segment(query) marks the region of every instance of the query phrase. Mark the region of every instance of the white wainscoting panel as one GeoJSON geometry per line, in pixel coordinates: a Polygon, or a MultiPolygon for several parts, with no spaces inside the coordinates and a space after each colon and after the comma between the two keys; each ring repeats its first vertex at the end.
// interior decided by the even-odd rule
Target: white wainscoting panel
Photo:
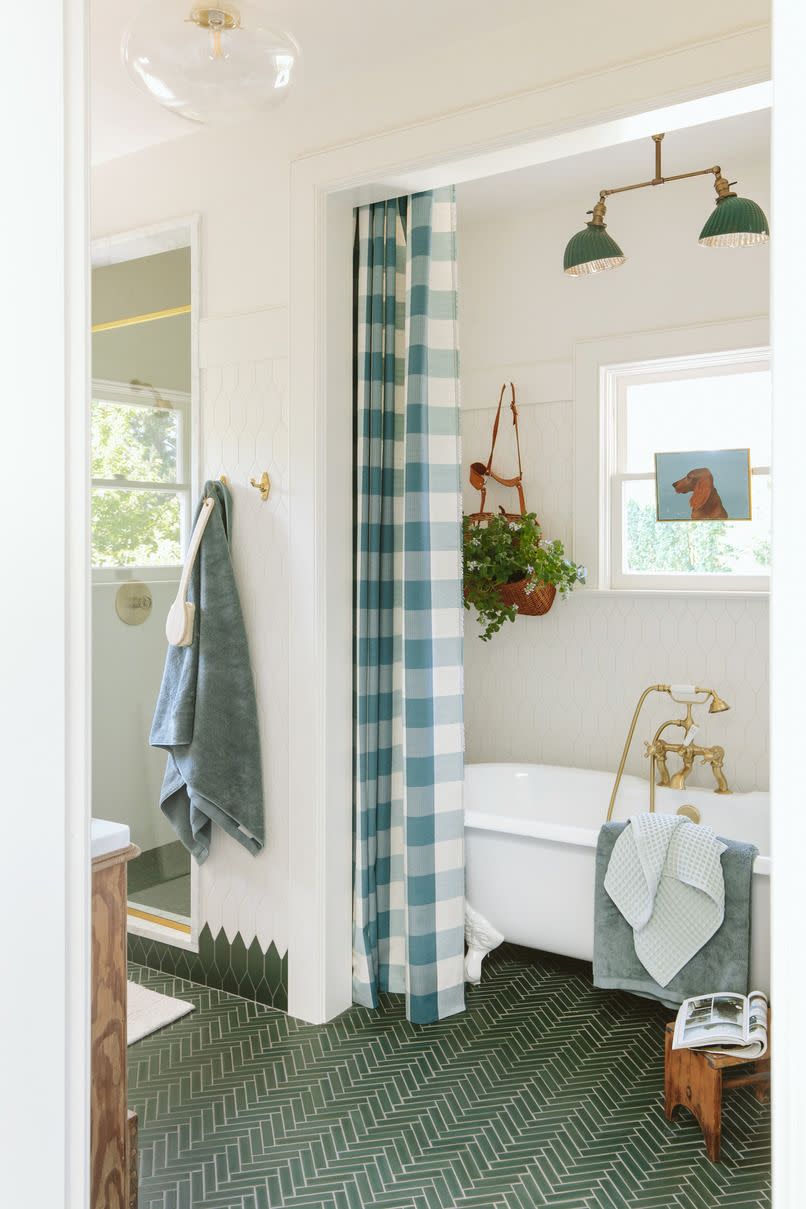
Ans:
{"type": "Polygon", "coordinates": [[[216,828],[209,859],[200,869],[200,925],[207,923],[215,937],[222,925],[231,942],[238,931],[247,946],[256,935],[265,951],[273,940],[281,954],[287,949],[288,815],[288,397],[287,317],[284,307],[243,315],[202,321],[200,341],[203,477],[228,476],[233,497],[233,530],[232,553],[249,642],[261,732],[267,835],[266,849],[256,858],[216,828]],[[265,469],[271,477],[271,494],[265,504],[248,480],[259,477],[265,469]]]}

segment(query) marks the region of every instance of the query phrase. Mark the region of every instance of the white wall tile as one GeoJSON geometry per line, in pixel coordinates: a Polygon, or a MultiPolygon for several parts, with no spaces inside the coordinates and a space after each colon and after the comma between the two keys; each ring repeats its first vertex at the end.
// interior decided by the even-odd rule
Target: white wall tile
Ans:
{"type": "MultiPolygon", "coordinates": [[[[649,683],[701,683],[716,688],[732,706],[730,712],[703,718],[698,741],[725,746],[727,778],[738,789],[766,788],[768,781],[768,607],[767,600],[682,597],[585,596],[579,591],[567,600],[558,600],[546,617],[520,617],[487,643],[481,642],[475,620],[469,616],[465,638],[466,753],[468,761],[506,760],[543,762],[611,770],[615,769],[636,699],[649,683]]],[[[572,537],[572,403],[522,404],[519,417],[527,505],[537,513],[548,538],[560,538],[569,549],[572,537]]],[[[469,512],[478,509],[479,494],[467,482],[470,462],[487,459],[495,407],[462,412],[464,508],[469,512]]],[[[632,772],[647,774],[642,744],[660,722],[681,713],[666,697],[648,701],[628,765],[632,772]]],[[[495,468],[507,478],[515,473],[516,457],[511,421],[507,412],[496,449],[495,468]]],[[[516,492],[492,484],[487,507],[517,510],[516,492]]],[[[691,784],[713,784],[710,770],[696,767],[691,784]]]]}
{"type": "Polygon", "coordinates": [[[202,322],[200,347],[202,415],[203,477],[228,476],[233,497],[232,556],[247,630],[256,694],[262,747],[267,839],[264,851],[256,858],[217,829],[208,861],[199,869],[201,916],[215,934],[223,926],[230,940],[238,930],[247,946],[256,934],[265,950],[273,940],[282,953],[287,948],[288,820],[288,390],[286,319],[284,309],[202,322]],[[267,469],[272,481],[270,499],[264,503],[249,481],[267,469]]]}
{"type": "MultiPolygon", "coordinates": [[[[701,729],[696,741],[725,746],[727,779],[736,790],[768,787],[768,677],[767,654],[768,606],[764,599],[693,601],[669,598],[646,599],[578,595],[557,603],[545,617],[520,617],[487,643],[480,642],[476,621],[469,617],[465,637],[466,756],[469,762],[504,760],[546,763],[615,770],[635,702],[646,685],[659,682],[696,682],[715,687],[733,708],[713,716],[698,710],[701,729]]],[[[666,697],[657,696],[647,701],[631,754],[628,770],[646,776],[643,744],[660,722],[683,712],[666,697]]],[[[710,770],[697,768],[691,784],[712,785],[710,770]]]]}

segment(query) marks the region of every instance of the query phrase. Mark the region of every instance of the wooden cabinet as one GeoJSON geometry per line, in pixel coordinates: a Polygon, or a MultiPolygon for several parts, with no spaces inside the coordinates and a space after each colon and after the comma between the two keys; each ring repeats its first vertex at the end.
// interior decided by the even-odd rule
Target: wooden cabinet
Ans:
{"type": "Polygon", "coordinates": [[[129,1181],[129,1136],[126,1061],[127,967],[126,963],[127,919],[127,863],[140,852],[132,843],[126,849],[96,858],[92,863],[92,990],[91,1025],[91,1209],[127,1209],[132,1202],[129,1181]]]}

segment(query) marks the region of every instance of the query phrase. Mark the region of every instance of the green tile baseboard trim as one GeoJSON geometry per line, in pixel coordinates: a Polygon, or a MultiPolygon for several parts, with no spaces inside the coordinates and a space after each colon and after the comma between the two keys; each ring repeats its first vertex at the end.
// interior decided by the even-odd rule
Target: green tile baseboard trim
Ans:
{"type": "Polygon", "coordinates": [[[198,953],[130,933],[128,937],[128,958],[131,962],[205,986],[221,990],[287,1012],[288,1000],[288,952],[282,957],[273,941],[265,953],[255,937],[248,947],[238,932],[231,943],[222,927],[214,939],[209,925],[205,924],[200,933],[198,953]]]}

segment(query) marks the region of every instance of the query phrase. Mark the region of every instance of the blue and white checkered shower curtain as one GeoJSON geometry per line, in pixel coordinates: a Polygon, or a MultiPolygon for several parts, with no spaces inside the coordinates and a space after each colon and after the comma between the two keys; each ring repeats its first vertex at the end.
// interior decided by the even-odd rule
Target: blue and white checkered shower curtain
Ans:
{"type": "Polygon", "coordinates": [[[355,1001],[376,1007],[379,991],[406,992],[408,1019],[428,1023],[463,1010],[464,895],[461,517],[454,190],[447,188],[360,208],[357,212],[356,399],[355,793],[353,963],[355,1001]]]}

